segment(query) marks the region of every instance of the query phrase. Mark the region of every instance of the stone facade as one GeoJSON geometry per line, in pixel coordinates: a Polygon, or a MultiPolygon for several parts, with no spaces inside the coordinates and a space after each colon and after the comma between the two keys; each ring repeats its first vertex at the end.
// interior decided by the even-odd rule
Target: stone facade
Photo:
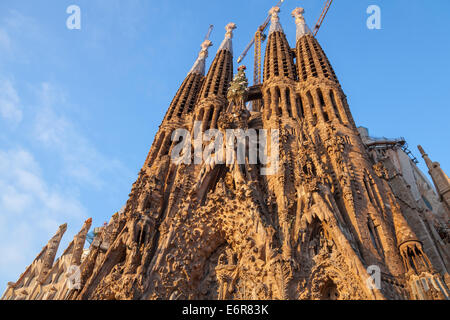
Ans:
{"type": "MultiPolygon", "coordinates": [[[[167,112],[123,212],[115,215],[95,238],[85,259],[80,262],[78,249],[69,264],[59,263],[50,271],[54,256],[45,248],[16,284],[11,284],[3,299],[241,299],[449,299],[448,241],[430,228],[423,206],[419,205],[401,172],[389,157],[375,157],[358,132],[343,91],[329,60],[307,26],[300,7],[293,12],[297,27],[296,48],[291,49],[279,21],[277,8],[271,10],[272,20],[267,42],[263,84],[247,89],[243,67],[233,81],[232,22],[226,28],[226,35],[206,75],[204,65],[210,43],[204,43],[198,59],[181,86],[167,112]],[[276,130],[279,140],[279,162],[253,163],[247,153],[243,163],[188,162],[175,165],[170,156],[180,141],[171,139],[174,129],[185,128],[195,137],[196,122],[204,132],[209,129],[276,130]],[[68,290],[59,277],[49,275],[56,274],[72,263],[80,266],[79,286],[68,290]],[[249,101],[256,101],[257,109],[250,112],[244,105],[249,101]],[[269,175],[260,174],[269,165],[279,168],[269,175]],[[38,286],[22,278],[41,277],[38,286]],[[379,275],[379,284],[369,275],[379,275]]],[[[195,160],[198,152],[193,150],[187,160],[195,160]]],[[[268,151],[276,147],[271,142],[268,151]]]]}

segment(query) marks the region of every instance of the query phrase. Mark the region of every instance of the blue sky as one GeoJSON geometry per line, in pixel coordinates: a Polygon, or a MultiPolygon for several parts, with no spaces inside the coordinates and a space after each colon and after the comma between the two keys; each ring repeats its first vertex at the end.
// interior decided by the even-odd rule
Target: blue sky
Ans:
{"type": "MultiPolygon", "coordinates": [[[[100,225],[123,206],[151,145],[154,136],[172,98],[198,54],[202,40],[210,24],[216,25],[211,37],[214,45],[210,50],[209,64],[225,34],[224,26],[230,21],[238,24],[233,41],[236,59],[277,0],[194,0],[190,1],[118,0],[1,0],[0,8],[0,291],[4,290],[7,281],[15,281],[63,222],[70,223],[62,245],[67,245],[87,217],[93,217],[95,225],[100,225]],[[66,8],[73,3],[81,8],[81,30],[67,30],[66,25],[66,8]]],[[[373,136],[405,137],[415,155],[420,158],[415,145],[422,144],[433,160],[440,162],[445,171],[450,172],[449,139],[450,64],[449,19],[450,5],[449,0],[388,0],[336,0],[318,37],[332,64],[346,94],[357,125],[367,126],[373,136]],[[382,30],[368,30],[366,8],[373,3],[381,8],[382,30]]],[[[297,6],[305,7],[307,24],[313,27],[321,12],[324,0],[286,1],[279,16],[291,46],[295,46],[295,24],[289,13],[297,6]]],[[[252,60],[251,55],[245,61],[250,79],[252,60]]]]}

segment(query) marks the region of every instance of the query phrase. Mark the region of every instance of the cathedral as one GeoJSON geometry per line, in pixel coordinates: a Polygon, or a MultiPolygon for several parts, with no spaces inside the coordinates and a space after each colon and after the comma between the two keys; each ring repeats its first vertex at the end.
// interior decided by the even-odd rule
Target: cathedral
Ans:
{"type": "Polygon", "coordinates": [[[450,180],[437,163],[432,161],[423,148],[419,147],[433,181],[434,187],[415,165],[401,140],[370,138],[367,129],[356,126],[344,93],[330,61],[306,23],[302,7],[293,10],[296,28],[295,49],[288,42],[278,17],[279,7],[270,10],[271,17],[265,53],[262,82],[249,87],[243,65],[233,74],[233,23],[227,24],[225,37],[206,73],[206,63],[210,41],[203,42],[198,58],[184,80],[169,107],[123,210],[114,214],[106,225],[95,229],[88,250],[86,244],[92,220],[88,219],[66,250],[56,259],[59,243],[67,227],[63,225],[16,282],[10,282],[1,299],[8,300],[437,300],[450,299],[450,244],[449,229],[450,207],[450,180]],[[211,141],[227,140],[227,161],[220,161],[221,147],[210,150],[211,141]],[[251,141],[260,149],[271,155],[255,157],[251,141]],[[244,133],[244,139],[235,146],[236,132],[244,133]],[[191,142],[198,132],[203,133],[203,139],[191,142]],[[204,153],[211,155],[205,162],[204,153]]]}

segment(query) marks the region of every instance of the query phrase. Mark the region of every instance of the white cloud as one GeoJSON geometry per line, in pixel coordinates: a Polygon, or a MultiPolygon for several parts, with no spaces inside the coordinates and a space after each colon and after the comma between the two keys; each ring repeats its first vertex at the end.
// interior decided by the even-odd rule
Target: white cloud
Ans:
{"type": "MultiPolygon", "coordinates": [[[[59,249],[64,248],[81,226],[86,217],[100,213],[87,211],[81,203],[82,197],[96,188],[102,191],[101,197],[115,192],[115,187],[132,175],[121,162],[105,154],[94,144],[89,136],[78,127],[76,119],[69,114],[70,105],[64,91],[53,83],[43,82],[38,85],[21,80],[18,88],[10,78],[0,78],[0,250],[0,296],[7,281],[15,281],[56,231],[61,223],[68,222],[68,230],[59,249]],[[3,122],[11,124],[20,124],[20,130],[11,131],[3,128],[3,122]],[[45,160],[50,160],[53,165],[50,169],[45,160]]],[[[46,48],[46,30],[41,28],[38,22],[15,11],[10,11],[6,18],[0,20],[0,67],[9,62],[8,57],[25,65],[31,61],[35,54],[28,50],[20,50],[22,43],[32,43],[40,48],[46,48]]]]}
{"type": "MultiPolygon", "coordinates": [[[[88,215],[80,200],[79,190],[92,190],[92,187],[107,190],[115,181],[129,175],[127,169],[117,160],[111,159],[98,150],[84,133],[76,127],[76,123],[67,116],[68,105],[64,92],[51,83],[41,83],[35,90],[35,100],[26,104],[34,106],[24,108],[30,121],[24,121],[21,128],[25,134],[24,139],[33,144],[33,153],[27,148],[18,146],[14,148],[0,149],[0,258],[0,278],[4,283],[0,283],[0,292],[7,281],[15,281],[56,231],[60,224],[68,222],[69,230],[63,240],[60,250],[66,245],[88,215]],[[54,179],[45,174],[47,169],[43,161],[51,158],[54,163],[53,171],[59,178],[54,179]],[[41,164],[34,155],[38,154],[41,164]]],[[[20,111],[20,120],[23,112],[18,108],[20,99],[10,81],[1,81],[0,101],[4,106],[6,102],[20,111]]]]}
{"type": "Polygon", "coordinates": [[[79,183],[88,184],[97,188],[101,188],[105,186],[106,180],[110,180],[111,176],[124,176],[128,174],[127,170],[121,162],[110,158],[99,152],[89,139],[78,130],[75,124],[66,117],[63,113],[66,103],[64,94],[53,85],[49,83],[42,83],[39,89],[38,94],[40,100],[33,130],[35,139],[61,159],[64,166],[64,171],[79,183]]]}
{"type": "Polygon", "coordinates": [[[63,190],[60,186],[48,184],[43,177],[41,168],[31,153],[25,149],[17,148],[18,149],[0,150],[0,257],[0,268],[2,275],[14,281],[37,254],[42,247],[55,232],[60,224],[67,222],[77,228],[86,216],[86,211],[77,198],[63,190]]]}
{"type": "Polygon", "coordinates": [[[23,114],[19,104],[20,100],[18,95],[11,81],[7,79],[0,79],[0,117],[1,117],[13,124],[17,124],[17,123],[21,122],[23,114]]]}
{"type": "Polygon", "coordinates": [[[9,36],[5,29],[0,28],[0,50],[9,51],[11,50],[11,41],[9,36]]]}

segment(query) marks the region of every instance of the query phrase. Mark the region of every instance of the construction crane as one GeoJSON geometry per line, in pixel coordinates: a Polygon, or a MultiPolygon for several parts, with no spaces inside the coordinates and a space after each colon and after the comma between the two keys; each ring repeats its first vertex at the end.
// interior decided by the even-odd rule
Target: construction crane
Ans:
{"type": "Polygon", "coordinates": [[[209,29],[205,37],[204,41],[209,40],[209,39],[214,27],[214,25],[210,25],[209,29]]]}
{"type": "MultiPolygon", "coordinates": [[[[254,37],[237,60],[238,64],[241,63],[246,56],[253,45],[255,45],[254,66],[254,85],[257,85],[261,83],[261,45],[264,40],[265,42],[266,36],[264,33],[270,21],[271,16],[269,15],[261,26],[257,30],[254,37]]],[[[314,36],[316,36],[332,4],[333,0],[327,0],[325,4],[324,8],[316,24],[313,32],[314,36]]],[[[281,6],[285,0],[280,0],[276,6],[277,7],[281,6]]]]}
{"type": "MultiPolygon", "coordinates": [[[[266,35],[264,33],[267,28],[271,18],[271,15],[269,15],[261,26],[259,26],[253,38],[247,46],[244,51],[237,60],[238,64],[241,63],[246,56],[253,45],[255,46],[254,67],[254,85],[257,85],[261,83],[261,46],[262,42],[266,39],[266,35]]],[[[277,7],[281,6],[285,0],[280,0],[276,6],[277,7]]]]}
{"type": "Polygon", "coordinates": [[[313,35],[316,36],[327,14],[333,1],[334,0],[327,0],[327,1],[323,10],[320,17],[319,16],[318,22],[317,22],[313,31],[313,35]]]}

